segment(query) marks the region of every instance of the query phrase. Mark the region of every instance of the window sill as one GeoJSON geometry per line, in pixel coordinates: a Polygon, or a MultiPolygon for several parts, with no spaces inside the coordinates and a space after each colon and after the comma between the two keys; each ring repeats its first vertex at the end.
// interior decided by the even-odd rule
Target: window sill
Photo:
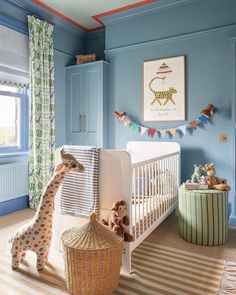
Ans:
{"type": "Polygon", "coordinates": [[[17,157],[21,157],[28,156],[29,152],[13,152],[11,153],[0,153],[0,159],[3,158],[8,158],[17,157]]]}

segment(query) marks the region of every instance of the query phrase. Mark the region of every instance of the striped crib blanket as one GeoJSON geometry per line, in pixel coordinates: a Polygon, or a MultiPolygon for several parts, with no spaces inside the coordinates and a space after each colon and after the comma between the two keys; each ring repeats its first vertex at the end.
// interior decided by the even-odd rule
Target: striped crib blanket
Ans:
{"type": "Polygon", "coordinates": [[[94,211],[97,215],[99,211],[98,184],[99,164],[99,149],[95,147],[83,146],[63,146],[64,151],[71,154],[85,167],[85,171],[81,173],[72,172],[67,175],[64,180],[61,187],[61,200],[60,198],[61,213],[68,214],[84,216],[88,216],[94,211]]]}

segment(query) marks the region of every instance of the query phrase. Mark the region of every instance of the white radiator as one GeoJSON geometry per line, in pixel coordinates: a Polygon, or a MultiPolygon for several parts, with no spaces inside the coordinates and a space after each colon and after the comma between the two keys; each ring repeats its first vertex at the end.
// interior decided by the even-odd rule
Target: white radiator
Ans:
{"type": "Polygon", "coordinates": [[[12,199],[28,195],[28,163],[20,162],[16,163],[4,164],[0,165],[0,202],[6,201],[12,199]]]}

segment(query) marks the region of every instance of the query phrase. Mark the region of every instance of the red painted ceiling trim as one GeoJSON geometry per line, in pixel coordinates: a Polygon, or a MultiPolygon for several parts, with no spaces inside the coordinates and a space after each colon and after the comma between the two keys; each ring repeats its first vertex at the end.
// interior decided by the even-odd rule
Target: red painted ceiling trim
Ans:
{"type": "Polygon", "coordinates": [[[135,3],[119,8],[115,9],[99,14],[92,16],[91,17],[100,23],[103,24],[103,22],[98,18],[110,15],[116,13],[124,11],[130,9],[140,6],[150,3],[157,1],[155,0],[146,0],[139,2],[135,3]]]}
{"type": "Polygon", "coordinates": [[[98,18],[105,16],[124,11],[130,9],[140,6],[150,3],[157,1],[155,0],[146,0],[128,5],[120,8],[115,9],[92,16],[90,17],[92,18],[102,25],[102,26],[96,28],[90,29],[89,29],[78,23],[66,16],[54,9],[44,3],[40,0],[31,0],[35,3],[44,8],[53,14],[72,24],[81,29],[87,32],[91,32],[99,30],[105,27],[104,26],[103,22],[98,18]]]}

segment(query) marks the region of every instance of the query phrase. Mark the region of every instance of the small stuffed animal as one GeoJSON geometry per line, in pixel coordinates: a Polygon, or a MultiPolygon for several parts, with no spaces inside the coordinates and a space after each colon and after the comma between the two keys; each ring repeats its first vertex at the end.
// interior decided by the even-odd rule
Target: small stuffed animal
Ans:
{"type": "Polygon", "coordinates": [[[186,181],[189,183],[198,183],[205,184],[205,179],[204,175],[205,171],[201,165],[195,164],[194,167],[194,172],[191,177],[191,180],[186,181]]]}
{"type": "Polygon", "coordinates": [[[133,241],[133,236],[126,232],[124,227],[129,225],[129,219],[127,215],[127,206],[125,202],[126,201],[120,200],[114,203],[111,209],[112,211],[108,221],[104,219],[102,219],[102,223],[105,225],[111,227],[109,228],[115,232],[118,236],[123,237],[125,242],[129,242],[133,241]]]}
{"type": "Polygon", "coordinates": [[[207,183],[210,189],[211,188],[218,190],[229,191],[231,190],[230,186],[224,183],[224,180],[216,176],[216,173],[215,168],[213,163],[209,164],[206,164],[204,167],[207,173],[206,180],[207,183]]]}

